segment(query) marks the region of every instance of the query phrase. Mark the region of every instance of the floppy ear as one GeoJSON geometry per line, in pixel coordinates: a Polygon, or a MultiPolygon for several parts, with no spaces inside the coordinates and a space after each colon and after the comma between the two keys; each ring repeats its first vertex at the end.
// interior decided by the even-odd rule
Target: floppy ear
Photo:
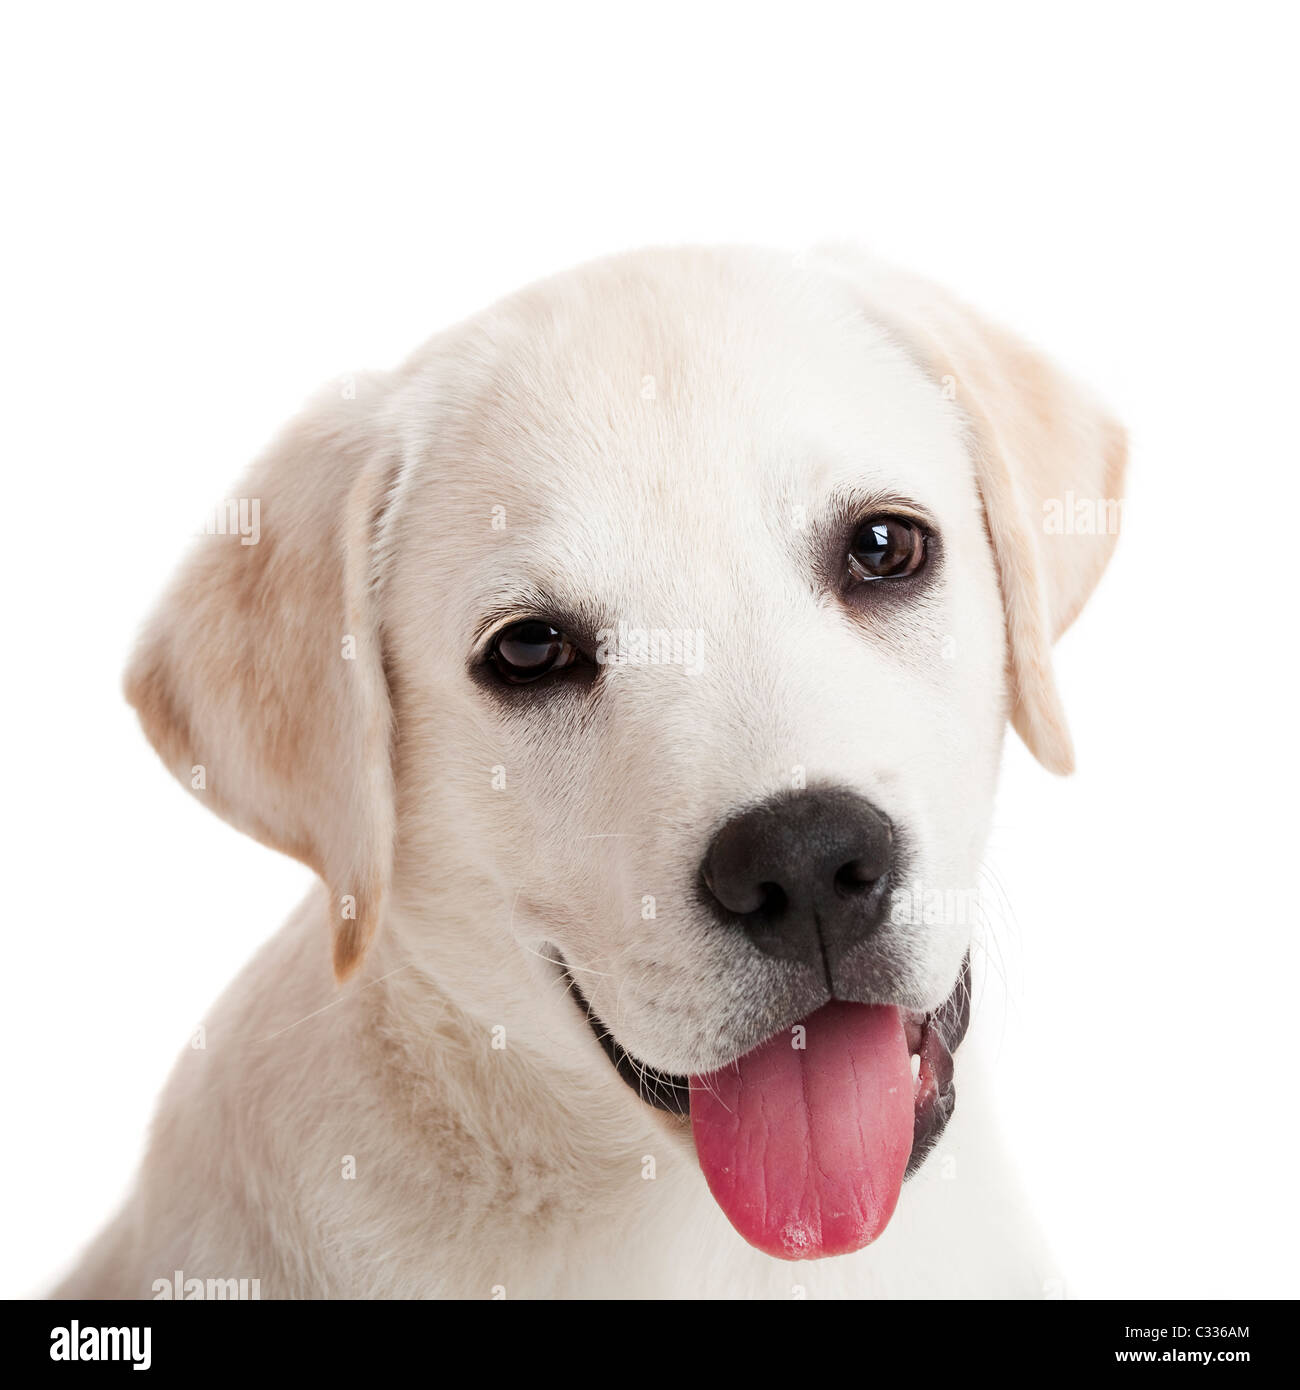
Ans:
{"type": "Polygon", "coordinates": [[[1084,392],[1043,357],[928,282],[876,264],[852,252],[827,253],[866,292],[869,313],[914,352],[959,407],[966,420],[1006,615],[1012,723],[1031,751],[1051,771],[1068,774],[1073,768],[1073,750],[1052,671],[1050,645],[1073,621],[1096,584],[1116,544],[1127,449],[1124,431],[1084,392]]]}
{"type": "Polygon", "coordinates": [[[382,915],[390,872],[394,817],[390,749],[390,711],[371,562],[373,535],[385,505],[391,468],[372,446],[364,401],[336,395],[316,400],[253,467],[238,499],[220,512],[202,536],[145,629],[126,674],[125,688],[150,740],[172,772],[200,799],[238,828],[311,866],[326,883],[332,900],[334,970],[341,981],[357,967],[382,915]]]}

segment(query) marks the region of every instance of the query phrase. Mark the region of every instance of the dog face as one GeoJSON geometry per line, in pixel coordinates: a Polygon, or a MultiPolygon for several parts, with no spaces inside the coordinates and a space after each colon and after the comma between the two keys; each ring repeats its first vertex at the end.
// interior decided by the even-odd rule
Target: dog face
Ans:
{"type": "Polygon", "coordinates": [[[690,251],[620,257],[540,284],[435,340],[397,372],[318,401],[261,463],[244,491],[260,500],[261,540],[251,548],[208,537],[146,633],[127,682],[148,732],[179,775],[205,764],[208,801],[240,826],[313,864],[339,904],[334,963],[341,978],[355,969],[388,904],[435,900],[471,883],[482,912],[458,940],[425,943],[440,960],[519,956],[570,981],[615,1061],[648,1101],[684,1109],[692,1077],[710,1076],[835,1001],[893,1010],[937,1102],[931,1115],[917,1101],[917,1140],[940,1124],[963,1010],[973,895],[1007,717],[1049,768],[1068,770],[1071,755],[1050,672],[1049,644],[1087,598],[1114,541],[1102,528],[1052,534],[1043,509],[1057,498],[1117,498],[1124,453],[1120,432],[1046,364],[931,288],[843,253],[800,265],[763,253],[690,251]]]}
{"type": "Polygon", "coordinates": [[[407,390],[429,450],[400,501],[389,582],[393,676],[427,756],[402,769],[435,824],[466,827],[457,850],[497,883],[524,946],[563,960],[592,1009],[634,1058],[665,1073],[709,1072],[836,996],[929,1010],[951,993],[967,947],[967,915],[911,910],[927,889],[964,903],[974,883],[1005,722],[1004,625],[995,567],[962,423],[939,385],[861,313],[846,282],[781,279],[753,265],[703,259],[641,275],[619,264],[556,281],[498,310],[457,358],[435,413],[423,372],[407,390]],[[714,884],[706,861],[713,841],[750,811],[794,835],[793,861],[839,830],[842,860],[826,866],[826,891],[779,863],[783,846],[739,845],[761,884],[783,879],[781,912],[714,884]],[[886,827],[888,863],[864,864],[873,847],[852,843],[875,811],[886,827]],[[814,914],[828,934],[839,916],[844,949],[822,962],[814,914]],[[798,806],[829,799],[826,824],[792,825],[798,806]],[[837,870],[863,864],[858,890],[833,883],[837,870]]]}

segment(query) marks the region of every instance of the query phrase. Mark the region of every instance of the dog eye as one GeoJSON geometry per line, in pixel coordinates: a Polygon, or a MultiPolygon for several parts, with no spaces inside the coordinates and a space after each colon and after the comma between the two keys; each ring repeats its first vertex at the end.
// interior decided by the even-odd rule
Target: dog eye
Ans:
{"type": "Polygon", "coordinates": [[[911,575],[921,568],[926,558],[926,531],[916,522],[902,516],[878,515],[868,518],[859,528],[849,549],[848,562],[850,573],[859,580],[897,579],[911,575]]]}
{"type": "Polygon", "coordinates": [[[543,620],[530,619],[512,624],[498,633],[491,643],[488,658],[502,679],[512,684],[525,684],[570,667],[578,658],[578,649],[562,632],[543,620]]]}

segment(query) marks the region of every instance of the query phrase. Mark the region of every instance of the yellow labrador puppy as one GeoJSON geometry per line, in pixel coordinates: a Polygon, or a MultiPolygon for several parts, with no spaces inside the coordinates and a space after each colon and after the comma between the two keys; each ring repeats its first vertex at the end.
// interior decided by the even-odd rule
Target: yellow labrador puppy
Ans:
{"type": "Polygon", "coordinates": [[[230,988],[168,1082],[136,1191],[59,1292],[70,1295],[181,1296],[248,1278],[264,1297],[1041,1295],[1048,1268],[989,1128],[976,1046],[960,1053],[962,1105],[955,1108],[954,1060],[970,1014],[970,913],[1007,719],[1048,769],[1066,773],[1073,759],[1049,655],[1108,562],[1126,453],[1122,431],[1042,358],[932,286],[843,251],[792,259],[753,250],[688,248],[618,256],[551,279],[434,338],[403,366],[323,393],[256,465],[240,493],[257,526],[203,538],[143,635],[126,683],[148,736],[183,785],[242,830],[312,866],[322,883],[230,988]],[[951,1182],[920,1166],[954,1115],[941,1144],[951,1182]]]}

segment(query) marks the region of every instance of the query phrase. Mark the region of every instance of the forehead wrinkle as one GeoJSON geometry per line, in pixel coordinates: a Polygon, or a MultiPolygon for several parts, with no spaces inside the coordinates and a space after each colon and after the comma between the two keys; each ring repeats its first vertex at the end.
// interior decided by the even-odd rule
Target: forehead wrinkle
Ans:
{"type": "MultiPolygon", "coordinates": [[[[453,392],[456,403],[442,452],[464,461],[472,456],[498,492],[506,488],[533,507],[543,495],[559,513],[600,506],[610,486],[633,508],[647,500],[685,512],[709,484],[750,488],[763,465],[770,478],[774,460],[751,457],[765,440],[790,455],[804,452],[787,444],[790,422],[805,417],[811,430],[840,439],[863,423],[860,396],[869,392],[867,381],[848,383],[842,362],[834,373],[819,372],[816,364],[846,333],[842,323],[801,324],[822,339],[796,351],[770,319],[746,302],[742,313],[720,315],[718,303],[700,306],[694,331],[645,311],[641,317],[612,313],[610,304],[586,316],[568,304],[552,304],[526,317],[529,329],[518,327],[509,346],[477,376],[474,390],[453,392]],[[642,399],[642,382],[653,377],[653,399],[642,399]]],[[[870,327],[858,323],[855,337],[870,339],[870,327]]],[[[876,358],[879,345],[868,341],[867,358],[876,358]]]]}
{"type": "Polygon", "coordinates": [[[738,421],[787,412],[798,374],[783,370],[793,323],[790,303],[764,283],[759,294],[729,267],[705,257],[658,270],[622,267],[549,282],[500,307],[491,335],[495,354],[477,351],[474,391],[456,391],[466,445],[500,463],[536,460],[541,487],[575,466],[620,473],[647,468],[660,487],[676,482],[667,464],[711,424],[724,439],[738,421]],[[653,381],[653,400],[642,395],[653,381]]]}

